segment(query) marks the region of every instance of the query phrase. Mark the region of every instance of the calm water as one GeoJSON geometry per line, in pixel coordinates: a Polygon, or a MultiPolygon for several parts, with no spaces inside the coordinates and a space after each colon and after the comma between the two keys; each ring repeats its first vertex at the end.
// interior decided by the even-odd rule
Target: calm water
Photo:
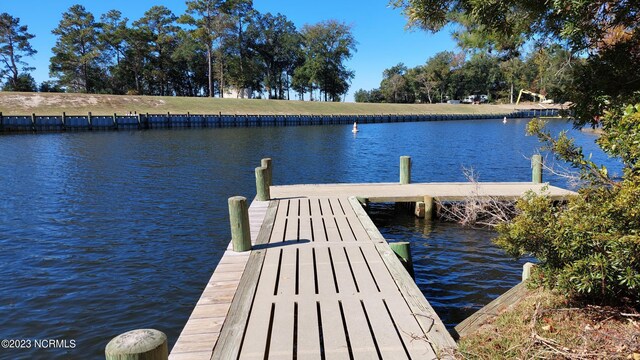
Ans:
{"type": "MultiPolygon", "coordinates": [[[[101,358],[105,344],[115,335],[136,328],[152,327],[166,332],[173,345],[229,240],[226,200],[230,195],[254,196],[254,168],[265,155],[274,158],[274,183],[397,182],[399,155],[412,155],[414,181],[465,181],[461,167],[473,167],[480,175],[480,181],[530,181],[529,157],[538,146],[536,139],[523,136],[526,121],[482,121],[382,124],[363,125],[355,138],[347,126],[213,129],[196,130],[0,136],[0,279],[0,339],[63,340],[74,340],[75,348],[62,349],[0,350],[0,358],[101,358]]],[[[452,325],[519,281],[521,265],[509,259],[490,244],[491,232],[461,229],[451,224],[429,225],[381,206],[375,209],[374,218],[389,240],[412,240],[418,283],[447,324],[452,325]]],[[[593,136],[575,133],[587,153],[594,151],[593,136]]],[[[555,132],[569,127],[564,121],[551,124],[555,132]]],[[[562,178],[546,178],[556,185],[564,185],[562,178]]]]}

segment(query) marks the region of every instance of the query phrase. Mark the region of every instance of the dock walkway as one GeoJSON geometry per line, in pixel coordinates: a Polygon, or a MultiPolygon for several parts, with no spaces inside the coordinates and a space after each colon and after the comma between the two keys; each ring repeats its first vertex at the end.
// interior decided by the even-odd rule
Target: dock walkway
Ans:
{"type": "MultiPolygon", "coordinates": [[[[427,196],[445,199],[461,199],[467,196],[489,195],[501,197],[519,197],[528,190],[543,191],[543,185],[528,183],[494,183],[490,184],[381,184],[272,186],[270,201],[254,201],[249,212],[254,245],[251,252],[235,253],[229,250],[224,255],[170,355],[172,360],[225,359],[428,359],[447,357],[455,350],[456,344],[439,318],[357,200],[356,196],[375,201],[417,201],[427,196]]],[[[545,191],[556,197],[567,197],[572,192],[549,186],[545,191]]]]}

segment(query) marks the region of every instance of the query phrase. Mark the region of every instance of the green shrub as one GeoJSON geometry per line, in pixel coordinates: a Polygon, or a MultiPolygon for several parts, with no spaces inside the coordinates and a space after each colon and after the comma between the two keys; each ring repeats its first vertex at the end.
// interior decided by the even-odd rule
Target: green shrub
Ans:
{"type": "Polygon", "coordinates": [[[519,214],[512,222],[503,224],[498,227],[499,236],[494,241],[515,257],[531,254],[539,260],[544,284],[552,288],[556,288],[572,296],[589,302],[606,303],[630,302],[640,305],[640,173],[637,160],[640,153],[640,106],[636,105],[617,112],[608,112],[602,119],[605,134],[597,141],[606,153],[620,159],[624,165],[624,174],[621,180],[611,180],[605,167],[598,167],[582,155],[582,150],[563,134],[556,140],[544,132],[542,123],[534,121],[529,127],[529,131],[539,136],[560,159],[567,161],[579,170],[585,184],[578,194],[560,206],[544,195],[528,194],[517,203],[519,214]]]}
{"type": "Polygon", "coordinates": [[[572,296],[592,302],[605,303],[613,303],[621,301],[640,302],[640,238],[639,234],[640,188],[628,185],[608,190],[603,188],[582,190],[580,194],[562,206],[557,206],[547,197],[531,193],[520,200],[516,207],[522,212],[512,222],[500,225],[498,229],[499,235],[495,242],[516,258],[530,253],[539,260],[544,282],[549,287],[558,289],[572,296]]]}

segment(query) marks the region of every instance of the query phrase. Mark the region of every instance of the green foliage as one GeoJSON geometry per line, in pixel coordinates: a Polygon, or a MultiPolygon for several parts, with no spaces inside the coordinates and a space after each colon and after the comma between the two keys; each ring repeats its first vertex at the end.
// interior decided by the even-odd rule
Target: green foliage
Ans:
{"type": "Polygon", "coordinates": [[[544,284],[578,298],[592,302],[609,303],[628,301],[640,302],[640,220],[640,190],[638,178],[623,181],[619,186],[610,188],[602,187],[581,189],[579,196],[573,197],[565,206],[558,206],[546,196],[529,194],[517,202],[517,208],[522,212],[514,221],[501,225],[498,229],[500,236],[494,241],[511,255],[518,257],[528,254],[535,256],[540,262],[544,284]]]}
{"type": "Polygon", "coordinates": [[[510,223],[501,225],[498,229],[500,234],[495,242],[512,255],[518,257],[528,254],[535,256],[540,262],[546,285],[558,288],[574,296],[590,301],[613,303],[626,300],[640,303],[640,173],[638,169],[638,159],[640,155],[640,104],[606,112],[602,120],[604,133],[597,142],[607,154],[621,160],[624,165],[624,175],[619,181],[610,178],[607,169],[585,158],[582,150],[563,132],[555,139],[544,128],[544,123],[539,120],[532,121],[528,127],[528,132],[539,137],[557,157],[567,162],[580,171],[581,178],[586,181],[578,196],[571,198],[565,206],[557,206],[548,197],[529,194],[518,202],[517,207],[521,213],[510,223]]]}
{"type": "Polygon", "coordinates": [[[28,72],[33,70],[34,68],[27,65],[23,58],[32,56],[37,53],[31,46],[29,41],[35,37],[34,35],[29,33],[27,25],[20,25],[20,19],[13,17],[7,13],[2,13],[0,16],[0,82],[4,79],[6,80],[5,89],[10,89],[14,91],[29,91],[35,87],[35,83],[28,72]]]}
{"type": "Polygon", "coordinates": [[[64,14],[57,28],[51,32],[58,37],[55,45],[52,49],[53,55],[50,61],[50,75],[59,79],[60,85],[74,92],[99,92],[103,87],[105,72],[102,66],[102,56],[101,45],[98,37],[100,25],[95,20],[94,16],[81,5],[74,5],[64,14]]]}
{"type": "Polygon", "coordinates": [[[32,92],[37,90],[37,85],[34,79],[30,74],[23,73],[18,76],[17,80],[12,78],[5,83],[2,89],[4,91],[32,92]]]}
{"type": "Polygon", "coordinates": [[[354,72],[346,67],[344,62],[352,57],[356,49],[357,43],[352,33],[350,25],[334,20],[330,20],[311,25],[304,25],[301,34],[303,38],[304,64],[294,72],[294,81],[298,89],[313,88],[318,88],[326,101],[339,101],[341,96],[348,91],[351,79],[355,76],[354,72]]]}

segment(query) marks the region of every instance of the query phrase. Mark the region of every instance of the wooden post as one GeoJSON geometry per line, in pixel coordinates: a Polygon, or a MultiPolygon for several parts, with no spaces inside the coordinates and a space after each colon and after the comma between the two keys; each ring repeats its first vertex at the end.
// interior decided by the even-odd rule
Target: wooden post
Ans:
{"type": "Polygon", "coordinates": [[[233,251],[240,252],[251,250],[251,242],[248,211],[246,197],[236,196],[228,199],[230,222],[233,251]]]}
{"type": "Polygon", "coordinates": [[[171,116],[170,112],[167,112],[166,122],[167,128],[172,128],[171,117],[171,116]]]}
{"type": "Polygon", "coordinates": [[[522,283],[523,282],[530,278],[532,269],[532,268],[536,265],[530,262],[528,262],[523,265],[522,279],[522,283]]]}
{"type": "Polygon", "coordinates": [[[88,112],[87,120],[88,122],[88,130],[92,130],[92,116],[91,112],[88,112]]]}
{"type": "Polygon", "coordinates": [[[414,213],[417,218],[425,218],[425,203],[423,202],[416,202],[415,204],[415,208],[414,213]]]}
{"type": "Polygon", "coordinates": [[[436,209],[435,202],[433,197],[426,195],[428,196],[424,196],[425,212],[424,218],[430,220],[434,219],[436,214],[436,209]]]}
{"type": "Polygon", "coordinates": [[[256,167],[255,170],[256,184],[256,188],[257,192],[256,199],[258,201],[268,201],[270,198],[270,187],[268,181],[269,180],[268,169],[265,167],[256,167]]]}
{"type": "Polygon", "coordinates": [[[2,112],[0,112],[0,132],[3,132],[4,130],[4,121],[2,112]]]}
{"type": "Polygon", "coordinates": [[[137,114],[138,129],[141,129],[142,127],[141,114],[137,114]]]}
{"type": "Polygon", "coordinates": [[[61,128],[64,132],[66,129],[66,112],[64,112],[62,113],[61,124],[62,124],[61,128]]]}
{"type": "Polygon", "coordinates": [[[118,130],[117,114],[115,112],[113,115],[113,124],[114,130],[118,130]]]}
{"type": "Polygon", "coordinates": [[[33,132],[36,132],[36,117],[35,113],[32,113],[31,119],[32,129],[33,132]]]}
{"type": "Polygon", "coordinates": [[[267,182],[269,186],[273,185],[273,181],[272,174],[273,174],[272,167],[272,159],[270,158],[264,158],[262,159],[261,160],[261,166],[267,168],[267,182]]]}
{"type": "Polygon", "coordinates": [[[411,157],[409,156],[401,156],[400,159],[400,184],[407,184],[411,183],[411,157]]]}
{"type": "Polygon", "coordinates": [[[403,265],[412,278],[414,278],[414,272],[411,254],[410,242],[393,242],[388,244],[394,252],[396,254],[403,265]]]}
{"type": "Polygon", "coordinates": [[[105,349],[105,356],[106,360],[168,360],[168,345],[166,335],[160,331],[152,329],[139,329],[124,333],[112,339],[107,345],[105,349]]]}
{"type": "Polygon", "coordinates": [[[537,154],[532,156],[531,160],[532,174],[532,181],[534,184],[538,184],[542,183],[542,168],[543,162],[541,154],[537,154]]]}

